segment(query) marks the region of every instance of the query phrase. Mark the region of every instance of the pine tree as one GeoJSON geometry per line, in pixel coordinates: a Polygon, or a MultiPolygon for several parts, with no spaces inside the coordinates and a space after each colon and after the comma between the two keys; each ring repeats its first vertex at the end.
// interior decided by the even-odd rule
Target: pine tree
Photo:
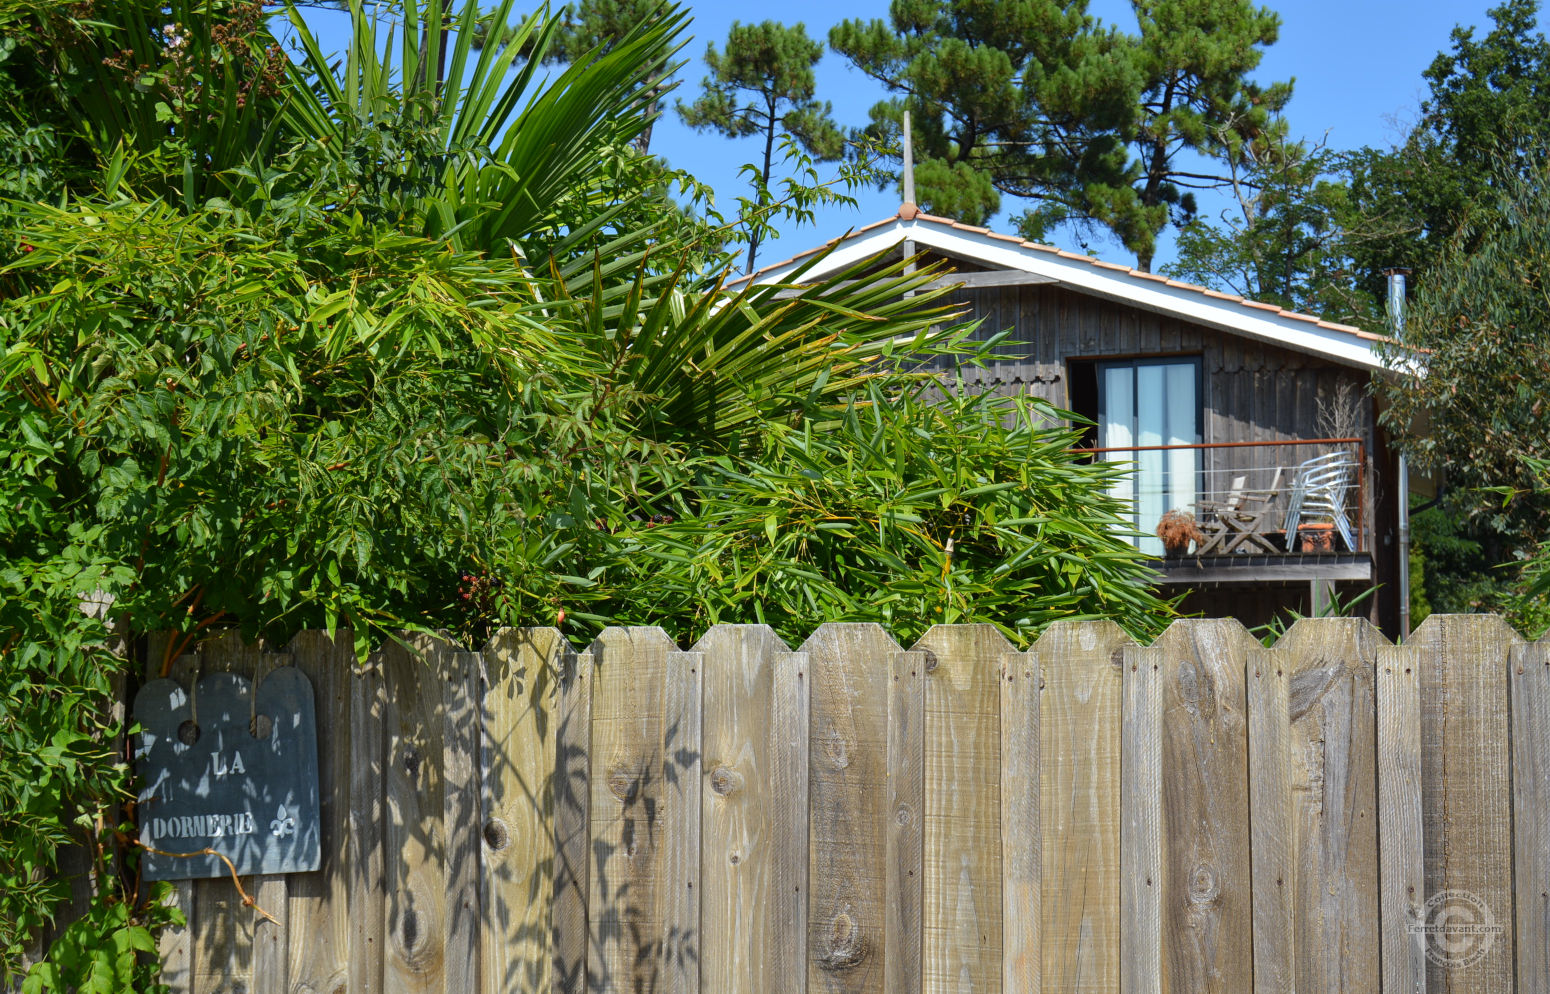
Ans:
{"type": "MultiPolygon", "coordinates": [[[[785,133],[807,154],[819,161],[837,161],[844,153],[844,137],[832,119],[831,103],[815,99],[814,67],[824,54],[822,44],[809,38],[802,23],[789,27],[771,20],[756,24],[732,23],[724,54],[709,44],[704,59],[711,72],[702,81],[701,95],[689,105],[678,101],[678,113],[689,126],[701,130],[712,130],[732,138],[759,136],[763,138],[762,166],[755,181],[757,203],[767,203],[777,138],[785,133]]],[[[747,267],[752,272],[760,239],[757,226],[750,240],[747,267]]]]}
{"type": "Polygon", "coordinates": [[[1086,14],[1086,0],[894,0],[888,21],[844,21],[830,32],[830,45],[897,95],[872,110],[873,130],[889,133],[907,106],[918,123],[916,184],[924,207],[979,224],[1000,210],[1003,195],[1032,202],[1015,220],[1024,237],[1043,239],[1054,226],[1069,222],[1109,229],[1149,271],[1158,235],[1170,224],[1183,226],[1195,215],[1194,189],[1221,187],[1230,181],[1223,169],[1198,172],[1179,155],[1188,150],[1223,161],[1263,134],[1291,94],[1290,82],[1261,86],[1246,79],[1277,35],[1279,18],[1245,0],[1134,0],[1139,33],[1127,34],[1086,14]]]}

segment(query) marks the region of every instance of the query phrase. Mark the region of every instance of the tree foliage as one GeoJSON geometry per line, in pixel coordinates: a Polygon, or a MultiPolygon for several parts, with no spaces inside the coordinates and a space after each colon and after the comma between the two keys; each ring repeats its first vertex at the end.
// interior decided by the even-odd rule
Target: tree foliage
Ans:
{"type": "Polygon", "coordinates": [[[1197,172],[1182,153],[1193,152],[1223,162],[1273,127],[1274,115],[1291,95],[1289,82],[1262,87],[1246,78],[1279,31],[1276,14],[1242,0],[1137,0],[1135,34],[1104,25],[1086,13],[1086,0],[1021,0],[1009,4],[976,0],[893,0],[888,20],[845,21],[830,32],[831,45],[898,95],[873,109],[873,128],[892,134],[906,106],[917,123],[917,189],[923,206],[978,225],[1000,209],[1002,194],[1033,202],[1016,220],[1025,237],[1040,239],[1059,224],[1071,222],[1108,229],[1149,270],[1157,237],[1169,224],[1184,225],[1197,212],[1193,190],[1222,186],[1229,180],[1223,171],[1197,172]]]}
{"type": "MultiPolygon", "coordinates": [[[[627,37],[640,25],[664,14],[664,0],[578,0],[564,8],[557,23],[553,43],[546,48],[542,57],[545,61],[575,63],[589,58],[599,51],[609,52],[618,41],[627,37]]],[[[638,96],[646,124],[632,141],[633,148],[644,154],[649,151],[654,124],[659,114],[661,97],[672,85],[665,79],[672,74],[658,70],[647,75],[640,85],[638,96]]]]}
{"type": "Polygon", "coordinates": [[[1364,216],[1352,203],[1345,172],[1347,156],[1323,146],[1276,136],[1272,141],[1246,144],[1238,161],[1230,162],[1233,202],[1215,221],[1198,216],[1183,228],[1177,240],[1177,259],[1162,268],[1167,275],[1304,313],[1371,328],[1383,326],[1384,318],[1377,302],[1357,284],[1352,253],[1367,243],[1392,236],[1394,229],[1381,218],[1364,216]]]}
{"type": "MultiPolygon", "coordinates": [[[[772,20],[754,24],[732,23],[724,54],[718,52],[713,42],[706,47],[705,60],[710,72],[702,81],[700,95],[691,103],[678,102],[678,113],[689,127],[717,132],[730,138],[759,137],[763,140],[762,160],[754,180],[754,210],[763,209],[771,199],[770,185],[778,137],[788,136],[801,152],[818,161],[836,161],[845,153],[845,138],[832,118],[832,104],[815,99],[814,67],[824,54],[821,44],[808,38],[803,24],[788,27],[772,20]]],[[[746,271],[753,272],[760,237],[756,230],[749,239],[746,271]]]]}
{"type": "MultiPolygon", "coordinates": [[[[1417,291],[1406,326],[1406,347],[1391,349],[1392,358],[1425,374],[1402,382],[1385,383],[1383,421],[1400,436],[1403,449],[1418,467],[1442,473],[1447,483],[1442,510],[1457,521],[1456,538],[1474,544],[1480,555],[1466,558],[1466,572],[1483,573],[1500,564],[1514,562],[1550,533],[1550,495],[1538,483],[1535,467],[1550,454],[1550,409],[1543,386],[1550,381],[1550,311],[1542,290],[1550,281],[1550,160],[1542,151],[1526,173],[1518,156],[1503,162],[1492,174],[1493,201],[1482,200],[1429,269],[1430,276],[1417,291]]],[[[1501,583],[1486,606],[1502,608],[1505,583],[1501,583]]]]}
{"type": "Polygon", "coordinates": [[[1056,617],[1113,616],[1144,632],[1166,614],[1135,551],[1115,537],[1107,468],[1074,464],[1047,411],[1014,402],[963,399],[929,405],[914,368],[934,353],[966,350],[948,310],[903,263],[852,266],[808,288],[726,286],[727,260],[662,192],[662,170],[632,148],[649,121],[639,89],[672,62],[684,17],[670,7],[545,81],[536,69],[560,32],[555,20],[431,1],[404,5],[393,28],[353,7],[355,30],[341,59],[329,57],[293,11],[298,61],[242,98],[262,104],[261,131],[178,125],[216,120],[274,42],[248,2],[95,11],[101,22],[25,7],[6,26],[18,43],[0,69],[8,88],[41,96],[7,120],[14,133],[39,135],[35,195],[5,206],[6,259],[0,278],[0,975],[9,979],[31,962],[26,989],[143,990],[154,984],[149,931],[171,918],[135,877],[134,831],[115,810],[125,784],[114,705],[129,682],[219,628],[282,641],[301,627],[349,628],[360,652],[395,629],[449,629],[474,642],[498,624],[558,624],[581,640],[610,622],[658,623],[687,638],[712,620],[770,619],[790,639],[822,620],[892,619],[902,634],[938,620],[994,620],[1021,642],[1056,617]],[[93,906],[37,963],[28,944],[63,892],[56,858],[65,839],[84,842],[95,869],[93,906]],[[146,51],[132,72],[74,72],[65,54],[133,35],[146,51]],[[100,130],[93,104],[144,108],[153,135],[100,130]],[[144,634],[172,631],[165,658],[130,661],[144,634]],[[200,84],[170,83],[186,64],[200,72],[200,84]],[[483,24],[512,25],[493,45],[483,24]]]}
{"type": "Polygon", "coordinates": [[[1519,170],[1529,167],[1536,152],[1550,137],[1550,42],[1537,30],[1537,0],[1508,0],[1488,12],[1492,24],[1482,38],[1472,28],[1459,26],[1451,33],[1452,50],[1440,52],[1423,74],[1428,90],[1419,121],[1399,147],[1389,150],[1365,148],[1352,154],[1350,195],[1364,216],[1384,218],[1392,230],[1390,235],[1352,248],[1362,286],[1376,299],[1383,299],[1384,271],[1395,267],[1409,269],[1417,287],[1431,280],[1430,270],[1477,210],[1491,211],[1496,177],[1504,160],[1519,170]]]}

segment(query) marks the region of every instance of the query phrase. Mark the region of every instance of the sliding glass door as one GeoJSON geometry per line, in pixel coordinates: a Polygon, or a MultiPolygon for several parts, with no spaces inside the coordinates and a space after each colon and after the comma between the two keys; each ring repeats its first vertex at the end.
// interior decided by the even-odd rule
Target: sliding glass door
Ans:
{"type": "Polygon", "coordinates": [[[1201,438],[1200,360],[1157,359],[1099,363],[1099,447],[1111,450],[1103,458],[1135,463],[1135,475],[1116,484],[1115,495],[1132,503],[1135,528],[1146,536],[1138,541],[1141,550],[1160,555],[1163,547],[1154,532],[1161,515],[1172,507],[1187,511],[1197,498],[1197,485],[1202,465],[1199,448],[1158,449],[1150,447],[1199,445],[1201,438]]]}

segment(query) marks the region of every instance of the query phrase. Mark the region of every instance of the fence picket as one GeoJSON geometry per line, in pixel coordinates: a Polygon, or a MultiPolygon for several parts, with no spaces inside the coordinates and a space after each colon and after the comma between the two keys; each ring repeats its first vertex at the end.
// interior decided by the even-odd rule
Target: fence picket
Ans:
{"type": "MultiPolygon", "coordinates": [[[[230,877],[194,880],[194,906],[197,913],[190,923],[193,943],[196,948],[194,986],[199,991],[235,992],[254,988],[255,938],[261,929],[284,932],[286,889],[282,879],[277,886],[265,887],[266,911],[283,921],[280,927],[264,921],[244,905],[230,877]]],[[[251,679],[258,673],[263,657],[260,645],[246,645],[234,631],[201,642],[195,684],[199,677],[215,673],[239,673],[251,679]]],[[[265,962],[270,978],[284,985],[284,966],[265,962]]],[[[250,897],[256,897],[258,877],[242,877],[242,886],[250,897]]],[[[283,937],[271,932],[277,942],[283,937]]]]}
{"type": "Polygon", "coordinates": [[[886,952],[884,989],[891,994],[918,994],[922,991],[923,965],[925,792],[926,674],[931,654],[913,651],[890,654],[891,682],[888,705],[888,729],[886,769],[888,798],[885,850],[884,948],[886,952]]]}
{"type": "Polygon", "coordinates": [[[810,727],[810,770],[808,990],[813,994],[884,994],[885,959],[884,920],[887,801],[887,720],[891,655],[901,650],[880,626],[868,624],[825,624],[800,647],[809,657],[810,727]]]}
{"type": "Polygon", "coordinates": [[[1298,621],[1272,651],[1289,678],[1288,701],[1292,782],[1295,874],[1294,906],[1298,927],[1295,944],[1297,990],[1317,993],[1380,989],[1379,961],[1376,955],[1352,955],[1352,950],[1379,950],[1376,765],[1375,656],[1383,637],[1364,619],[1323,619],[1321,626],[1298,621]]]}
{"type": "Polygon", "coordinates": [[[1118,989],[1120,950],[1120,731],[1121,709],[1120,654],[1130,640],[1113,622],[1059,622],[1046,631],[1034,645],[1044,683],[1040,706],[1041,822],[1044,832],[1042,879],[1043,893],[1041,939],[1043,989],[1072,994],[1109,994],[1118,989]]]}
{"type": "Polygon", "coordinates": [[[770,994],[806,994],[808,951],[810,773],[809,656],[803,652],[776,653],[773,660],[771,737],[772,895],[764,908],[773,937],[768,964],[779,964],[783,967],[764,971],[771,975],[770,994]]]}
{"type": "Polygon", "coordinates": [[[704,658],[703,787],[701,800],[703,833],[701,978],[707,990],[766,994],[779,980],[780,971],[764,969],[778,941],[772,916],[764,913],[774,899],[774,880],[779,812],[783,814],[773,778],[774,659],[787,648],[768,626],[717,625],[694,645],[704,658]]]}
{"type": "MultiPolygon", "coordinates": [[[[478,653],[447,651],[441,654],[443,737],[443,816],[446,930],[442,990],[479,992],[482,907],[479,899],[483,840],[479,783],[481,709],[479,705],[482,661],[478,653]]],[[[541,843],[532,856],[541,859],[548,853],[541,843]]]]}
{"type": "Polygon", "coordinates": [[[1247,716],[1249,733],[1249,797],[1251,812],[1251,847],[1253,975],[1254,994],[1281,994],[1297,990],[1295,950],[1299,925],[1295,912],[1296,862],[1293,856],[1296,836],[1292,804],[1291,738],[1289,704],[1291,674],[1282,664],[1281,658],[1274,650],[1250,649],[1246,659],[1247,716]]]}
{"type": "Polygon", "coordinates": [[[511,629],[496,633],[483,656],[489,684],[484,694],[481,718],[482,851],[481,988],[486,994],[515,990],[546,991],[553,985],[551,916],[556,882],[555,798],[562,656],[569,648],[555,629],[511,629]]]}
{"type": "MultiPolygon", "coordinates": [[[[388,994],[427,994],[443,990],[450,918],[447,902],[448,879],[445,768],[446,722],[442,685],[452,648],[437,638],[417,636],[402,647],[388,647],[383,655],[385,693],[385,828],[383,838],[386,904],[384,920],[388,935],[367,941],[379,945],[384,956],[382,988],[388,994]]],[[[471,830],[472,825],[457,826],[460,834],[471,830]]]]}
{"type": "Polygon", "coordinates": [[[595,670],[593,654],[566,652],[560,654],[560,678],[556,739],[556,770],[553,782],[556,858],[553,874],[554,905],[552,910],[553,994],[583,994],[588,988],[590,872],[591,834],[591,800],[593,768],[591,744],[592,712],[592,689],[595,670]]]}
{"type": "Polygon", "coordinates": [[[1011,994],[1040,994],[1042,988],[1041,951],[1042,901],[1042,854],[1040,722],[1040,673],[1035,653],[1003,653],[1000,670],[1000,818],[1002,857],[1002,990],[1011,994]]]}
{"type": "Polygon", "coordinates": [[[347,990],[352,994],[376,994],[384,990],[385,959],[389,943],[387,933],[387,843],[386,792],[388,684],[386,675],[390,653],[403,651],[394,646],[372,654],[366,667],[351,670],[350,746],[348,788],[349,811],[347,848],[349,889],[346,899],[350,924],[347,990]]]}
{"type": "MultiPolygon", "coordinates": [[[[204,994],[195,984],[194,974],[196,953],[193,936],[197,913],[194,894],[194,880],[172,881],[169,904],[185,915],[185,925],[165,928],[158,937],[158,953],[162,966],[161,981],[169,988],[170,994],[204,994]]],[[[174,660],[167,675],[187,688],[191,688],[197,676],[198,657],[187,653],[174,660]]],[[[150,639],[144,676],[147,681],[163,676],[160,671],[162,655],[165,650],[165,637],[150,639]]]]}
{"type": "Polygon", "coordinates": [[[356,730],[352,726],[354,652],[349,638],[318,631],[299,632],[288,647],[288,664],[297,666],[308,678],[314,689],[319,770],[321,864],[318,871],[289,877],[289,927],[290,991],[328,992],[348,989],[349,946],[351,938],[349,908],[350,810],[349,802],[350,762],[356,730]]]}
{"type": "Polygon", "coordinates": [[[933,626],[914,648],[925,653],[924,795],[923,985],[930,992],[966,989],[991,994],[1002,991],[1002,843],[1000,827],[1000,662],[1013,648],[993,625],[933,626]]]}
{"type": "Polygon", "coordinates": [[[1163,669],[1167,655],[1166,649],[1127,647],[1123,650],[1120,800],[1122,806],[1119,989],[1122,994],[1161,994],[1163,987],[1162,907],[1164,896],[1163,849],[1163,669]]]}
{"type": "Polygon", "coordinates": [[[678,709],[676,699],[669,699],[681,683],[682,654],[660,628],[605,629],[593,643],[591,825],[589,987],[623,991],[658,991],[670,988],[676,966],[668,957],[684,937],[670,932],[678,923],[677,882],[666,879],[664,867],[683,827],[682,795],[668,779],[685,775],[687,764],[663,746],[672,738],[671,750],[692,749],[696,765],[699,743],[678,740],[684,729],[670,724],[678,709]]]}
{"type": "MultiPolygon", "coordinates": [[[[1407,640],[1407,646],[1428,651],[1421,665],[1421,711],[1422,789],[1424,801],[1425,885],[1428,899],[1445,891],[1467,891],[1485,904],[1500,921],[1512,906],[1512,792],[1507,679],[1510,654],[1523,641],[1499,618],[1493,616],[1433,615],[1407,640]]],[[[1510,928],[1498,936],[1485,956],[1466,970],[1448,969],[1443,963],[1429,963],[1427,989],[1435,994],[1494,994],[1511,990],[1513,982],[1513,939],[1510,928]]]]}
{"type": "Polygon", "coordinates": [[[1516,965],[1516,989],[1521,992],[1550,991],[1550,641],[1542,640],[1531,645],[1515,645],[1510,660],[1514,806],[1516,965]]]}
{"type": "Polygon", "coordinates": [[[1245,668],[1248,653],[1259,646],[1239,622],[1229,619],[1176,621],[1154,644],[1162,674],[1162,787],[1163,829],[1166,840],[1162,900],[1163,929],[1162,948],[1165,989],[1223,994],[1251,990],[1253,977],[1251,884],[1249,855],[1248,756],[1245,668]]]}
{"type": "Polygon", "coordinates": [[[1424,855],[1422,832],[1420,672],[1417,664],[1424,654],[1409,647],[1380,647],[1377,664],[1378,754],[1381,956],[1384,994],[1424,994],[1426,979],[1424,948],[1406,926],[1419,921],[1424,897],[1424,855]]]}

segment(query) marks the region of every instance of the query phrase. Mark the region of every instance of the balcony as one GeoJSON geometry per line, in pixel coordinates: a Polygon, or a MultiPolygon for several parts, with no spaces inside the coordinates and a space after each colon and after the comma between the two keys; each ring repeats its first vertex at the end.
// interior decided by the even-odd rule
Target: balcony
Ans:
{"type": "Polygon", "coordinates": [[[1372,577],[1370,493],[1366,444],[1359,438],[1318,439],[1081,449],[1099,459],[1134,463],[1136,474],[1116,487],[1116,495],[1133,502],[1138,547],[1156,556],[1155,566],[1162,584],[1290,582],[1303,580],[1370,581],[1372,577]],[[1190,533],[1182,548],[1166,549],[1156,532],[1165,511],[1181,511],[1172,531],[1190,533]]]}

